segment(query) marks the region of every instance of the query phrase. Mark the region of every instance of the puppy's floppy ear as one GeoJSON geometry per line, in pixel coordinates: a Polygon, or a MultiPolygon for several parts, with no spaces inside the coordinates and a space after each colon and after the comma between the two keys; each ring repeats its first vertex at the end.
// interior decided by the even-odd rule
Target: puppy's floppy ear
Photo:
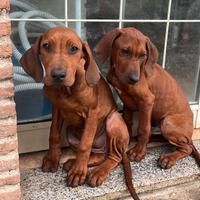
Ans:
{"type": "Polygon", "coordinates": [[[37,82],[41,82],[43,79],[43,71],[39,58],[39,52],[40,44],[42,37],[41,35],[36,41],[34,45],[24,53],[20,60],[20,62],[23,68],[27,73],[28,74],[37,82]]]}
{"type": "Polygon", "coordinates": [[[85,75],[86,81],[89,86],[94,86],[99,81],[100,77],[100,73],[95,62],[90,49],[89,44],[88,46],[87,42],[82,42],[83,46],[83,56],[86,62],[85,63],[84,67],[86,71],[85,75]]]}
{"type": "Polygon", "coordinates": [[[122,33],[120,29],[115,29],[111,31],[106,34],[98,43],[95,47],[94,50],[95,56],[97,59],[101,64],[105,62],[106,60],[111,54],[112,47],[113,43],[120,35],[122,33]]]}
{"type": "Polygon", "coordinates": [[[147,58],[145,66],[145,73],[147,76],[151,76],[153,72],[154,64],[156,64],[158,59],[158,51],[154,44],[151,42],[149,38],[147,38],[146,47],[148,56],[147,54],[147,58]]]}

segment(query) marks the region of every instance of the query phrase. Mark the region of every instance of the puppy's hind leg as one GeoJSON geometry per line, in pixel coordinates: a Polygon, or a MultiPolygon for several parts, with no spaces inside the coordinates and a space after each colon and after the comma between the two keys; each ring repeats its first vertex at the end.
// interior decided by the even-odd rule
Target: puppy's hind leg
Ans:
{"type": "Polygon", "coordinates": [[[192,117],[188,119],[184,114],[177,114],[175,115],[168,116],[162,121],[161,125],[161,129],[163,136],[167,139],[169,143],[175,146],[176,146],[177,150],[173,152],[169,153],[163,153],[160,155],[159,164],[161,167],[166,169],[170,168],[175,165],[177,160],[181,159],[191,154],[192,153],[192,149],[191,145],[192,143],[191,139],[193,130],[193,126],[192,117]]]}
{"type": "Polygon", "coordinates": [[[118,112],[113,112],[108,116],[106,124],[107,136],[107,144],[108,152],[105,161],[92,170],[89,174],[88,179],[88,184],[93,187],[101,185],[105,180],[111,170],[113,169],[121,162],[123,153],[127,151],[129,140],[129,136],[127,128],[121,116],[118,112]]]}

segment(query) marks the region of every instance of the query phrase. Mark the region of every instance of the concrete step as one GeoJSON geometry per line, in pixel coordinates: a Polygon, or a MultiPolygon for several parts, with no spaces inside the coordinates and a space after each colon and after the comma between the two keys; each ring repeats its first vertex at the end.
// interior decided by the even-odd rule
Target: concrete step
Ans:
{"type": "MultiPolygon", "coordinates": [[[[189,156],[177,162],[177,165],[172,168],[167,170],[161,169],[157,166],[157,161],[161,152],[171,151],[173,146],[161,146],[163,147],[149,148],[144,160],[139,163],[132,162],[131,164],[133,176],[133,181],[137,191],[142,200],[200,200],[200,170],[193,157],[189,156]]],[[[21,174],[22,200],[72,200],[87,199],[94,200],[123,199],[131,199],[124,182],[124,176],[121,165],[114,170],[111,173],[104,184],[96,188],[92,188],[86,185],[80,186],[76,188],[70,188],[66,186],[66,172],[62,170],[61,166],[56,173],[43,173],[40,168],[34,169],[22,170],[21,174]]],[[[200,141],[196,141],[195,145],[200,152],[200,141]]]]}

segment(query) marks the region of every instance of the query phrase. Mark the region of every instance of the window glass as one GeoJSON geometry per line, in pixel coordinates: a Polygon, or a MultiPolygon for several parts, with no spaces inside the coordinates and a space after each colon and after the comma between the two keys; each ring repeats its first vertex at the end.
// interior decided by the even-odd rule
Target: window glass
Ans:
{"type": "Polygon", "coordinates": [[[104,35],[108,32],[115,28],[118,28],[118,23],[101,22],[95,23],[91,22],[87,22],[85,23],[84,24],[84,25],[86,33],[86,37],[88,42],[91,48],[92,46],[92,49],[103,36],[104,35]]]}
{"type": "Polygon", "coordinates": [[[126,0],[125,9],[125,14],[124,18],[127,19],[165,19],[167,18],[168,2],[167,0],[139,0],[141,1],[135,0],[126,0]]]}
{"type": "Polygon", "coordinates": [[[176,19],[181,20],[188,19],[192,20],[196,19],[200,19],[200,1],[198,0],[174,0],[176,1],[172,1],[171,15],[171,19],[176,19]]]}
{"type": "Polygon", "coordinates": [[[16,16],[22,15],[21,16],[21,18],[60,18],[64,19],[65,17],[65,0],[59,0],[59,4],[58,1],[50,0],[19,0],[17,1],[10,1],[11,6],[11,10],[10,15],[11,13],[11,18],[20,18],[16,16]],[[28,12],[28,11],[32,11],[33,12],[28,12]],[[21,14],[19,13],[20,11],[21,13],[21,14]]]}
{"type": "Polygon", "coordinates": [[[88,19],[118,19],[119,17],[119,12],[120,0],[96,0],[68,0],[68,17],[74,19],[81,19],[79,18],[88,19]]]}
{"type": "Polygon", "coordinates": [[[199,77],[200,57],[200,37],[199,39],[200,31],[200,23],[170,23],[167,51],[166,58],[166,68],[175,78],[182,87],[187,95],[190,101],[196,101],[198,93],[197,94],[197,89],[199,77]]]}

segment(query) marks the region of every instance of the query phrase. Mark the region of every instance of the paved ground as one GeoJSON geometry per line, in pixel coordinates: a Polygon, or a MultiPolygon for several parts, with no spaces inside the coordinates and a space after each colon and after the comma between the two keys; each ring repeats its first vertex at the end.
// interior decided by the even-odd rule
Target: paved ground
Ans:
{"type": "MultiPolygon", "coordinates": [[[[146,157],[141,163],[131,163],[135,186],[138,193],[140,193],[141,200],[200,200],[200,169],[192,157],[188,157],[178,162],[176,166],[171,169],[167,170],[160,169],[157,165],[157,160],[159,157],[160,152],[172,150],[168,145],[167,147],[162,147],[149,149],[146,157]]],[[[65,182],[66,174],[61,167],[57,173],[43,173],[40,169],[24,170],[21,173],[22,180],[21,184],[22,188],[22,200],[68,200],[91,199],[129,199],[124,182],[124,177],[122,167],[120,166],[113,171],[112,171],[106,182],[102,186],[95,188],[91,188],[86,185],[80,186],[76,188],[67,188],[65,182]]],[[[200,151],[200,140],[195,144],[200,151]]]]}

